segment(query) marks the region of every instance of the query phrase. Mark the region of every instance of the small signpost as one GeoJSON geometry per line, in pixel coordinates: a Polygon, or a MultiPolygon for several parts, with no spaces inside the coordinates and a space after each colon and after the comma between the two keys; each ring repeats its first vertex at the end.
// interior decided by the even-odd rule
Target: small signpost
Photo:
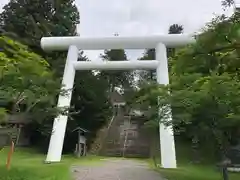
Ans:
{"type": "Polygon", "coordinates": [[[6,166],[8,171],[9,169],[10,171],[10,168],[12,157],[14,151],[14,147],[15,145],[13,141],[11,143],[11,147],[8,154],[6,166]]]}
{"type": "Polygon", "coordinates": [[[85,133],[89,132],[89,131],[80,127],[78,127],[71,132],[73,132],[77,131],[78,133],[78,140],[76,144],[76,146],[75,153],[77,157],[86,156],[87,149],[86,146],[86,140],[85,133]]]}
{"type": "Polygon", "coordinates": [[[10,168],[12,156],[14,151],[14,147],[15,145],[13,141],[12,140],[10,141],[11,138],[9,137],[11,136],[8,131],[8,129],[6,129],[2,128],[0,132],[0,149],[1,151],[4,147],[9,146],[9,143],[11,143],[10,150],[9,150],[6,162],[6,167],[9,171],[10,168]]]}

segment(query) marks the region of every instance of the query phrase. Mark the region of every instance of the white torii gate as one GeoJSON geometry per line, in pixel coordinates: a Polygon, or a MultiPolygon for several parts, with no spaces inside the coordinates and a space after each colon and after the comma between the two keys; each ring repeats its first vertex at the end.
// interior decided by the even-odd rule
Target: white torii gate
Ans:
{"type": "MultiPolygon", "coordinates": [[[[137,37],[116,37],[94,38],[86,38],[77,36],[65,37],[43,37],[41,40],[41,47],[47,51],[68,50],[68,53],[62,82],[63,88],[70,91],[68,96],[59,96],[58,103],[58,107],[69,107],[70,105],[75,75],[75,70],[141,70],[156,69],[157,73],[157,82],[160,84],[169,84],[167,54],[166,47],[174,47],[181,46],[195,42],[194,38],[188,35],[178,34],[169,34],[169,35],[137,37]],[[112,61],[102,61],[98,62],[92,61],[78,61],[79,49],[84,50],[122,49],[147,49],[154,48],[156,49],[156,60],[112,61]]],[[[46,160],[48,162],[60,162],[61,158],[67,121],[68,117],[64,115],[59,115],[54,121],[53,128],[46,160]]],[[[167,127],[163,124],[159,124],[161,151],[161,164],[163,168],[177,168],[176,162],[175,145],[172,127],[167,127]]],[[[167,120],[171,121],[172,117],[167,120]]]]}

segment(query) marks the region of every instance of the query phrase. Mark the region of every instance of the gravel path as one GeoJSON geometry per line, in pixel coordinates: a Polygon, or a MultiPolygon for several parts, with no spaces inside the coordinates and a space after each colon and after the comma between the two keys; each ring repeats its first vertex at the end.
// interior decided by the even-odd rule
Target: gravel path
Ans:
{"type": "Polygon", "coordinates": [[[163,180],[165,179],[160,176],[160,174],[150,169],[149,168],[147,164],[142,162],[131,160],[119,159],[115,160],[111,159],[103,159],[104,163],[96,166],[73,166],[71,170],[73,174],[74,180],[163,180]]]}

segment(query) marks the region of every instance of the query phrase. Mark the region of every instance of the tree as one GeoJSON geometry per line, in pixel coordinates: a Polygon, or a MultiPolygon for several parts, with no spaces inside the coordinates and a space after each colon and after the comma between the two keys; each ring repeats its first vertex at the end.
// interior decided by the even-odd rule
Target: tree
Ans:
{"type": "Polygon", "coordinates": [[[43,36],[67,36],[76,35],[76,27],[79,22],[79,13],[77,8],[73,0],[57,0],[53,1],[47,0],[11,0],[8,4],[3,7],[3,11],[0,15],[0,29],[2,29],[4,35],[6,35],[16,39],[27,46],[36,53],[39,54],[47,60],[51,67],[56,73],[58,76],[62,76],[64,66],[66,57],[66,52],[44,53],[40,46],[40,41],[43,36]]]}
{"type": "Polygon", "coordinates": [[[179,34],[183,33],[183,26],[178,24],[172,24],[169,28],[168,33],[171,34],[179,34]]]}
{"type": "MultiPolygon", "coordinates": [[[[140,81],[152,81],[156,80],[156,71],[154,70],[146,71],[145,69],[144,71],[140,71],[140,81]]],[[[145,50],[145,51],[143,55],[139,60],[153,60],[157,59],[155,57],[155,49],[149,49],[145,50]]]]}
{"type": "MultiPolygon", "coordinates": [[[[183,26],[178,24],[174,24],[170,26],[168,32],[170,34],[182,34],[183,32],[183,26]]],[[[167,51],[167,56],[169,57],[173,57],[175,54],[175,48],[168,48],[167,51]]]]}
{"type": "Polygon", "coordinates": [[[57,115],[59,111],[53,107],[55,103],[55,96],[60,93],[60,81],[54,77],[54,75],[49,69],[49,64],[43,58],[38,55],[34,53],[29,51],[27,47],[21,44],[6,37],[0,37],[0,44],[2,48],[0,55],[0,81],[1,85],[0,90],[0,96],[3,101],[11,103],[9,108],[4,111],[11,114],[22,113],[29,113],[34,121],[43,121],[49,119],[49,117],[57,115]]]}
{"type": "Polygon", "coordinates": [[[234,4],[234,0],[222,0],[221,3],[222,1],[222,6],[226,8],[227,7],[229,7],[233,5],[234,4]]]}
{"type": "Polygon", "coordinates": [[[74,4],[74,0],[58,0],[54,1],[46,0],[41,1],[37,0],[11,0],[8,4],[3,7],[3,11],[0,16],[1,24],[1,28],[7,32],[12,32],[16,34],[22,42],[30,47],[35,47],[40,48],[40,41],[41,37],[46,36],[64,36],[76,34],[76,25],[79,24],[79,14],[77,8],[74,4]]]}
{"type": "MultiPolygon", "coordinates": [[[[66,36],[77,35],[76,29],[77,24],[79,24],[79,14],[73,0],[57,0],[53,1],[47,0],[12,0],[3,8],[3,12],[0,14],[1,28],[1,34],[17,39],[31,48],[31,50],[45,58],[50,65],[50,69],[54,71],[57,77],[62,77],[66,56],[66,52],[53,52],[49,53],[43,52],[40,46],[40,38],[43,36],[66,36]]],[[[66,148],[68,145],[72,148],[74,144],[71,137],[72,137],[71,130],[78,125],[91,131],[91,135],[94,136],[96,130],[102,126],[108,119],[108,110],[110,109],[106,93],[109,89],[107,83],[106,78],[111,77],[110,75],[104,76],[96,76],[91,72],[77,72],[76,75],[75,85],[71,105],[72,111],[76,111],[72,115],[68,124],[68,128],[66,134],[66,143],[70,142],[71,145],[67,144],[66,148]]],[[[47,147],[49,134],[42,136],[42,134],[47,128],[47,132],[51,132],[52,122],[48,121],[40,124],[32,124],[32,129],[41,129],[41,132],[34,132],[33,136],[33,141],[34,143],[42,141],[41,147],[47,147]]],[[[107,78],[111,80],[111,84],[117,82],[119,86],[119,80],[112,81],[113,78],[107,78]]],[[[80,57],[79,60],[88,60],[84,57],[80,57]]],[[[120,58],[125,58],[120,53],[120,58]]],[[[66,149],[71,151],[73,149],[66,149]]]]}
{"type": "Polygon", "coordinates": [[[160,108],[163,108],[161,119],[156,118],[156,114],[150,119],[149,123],[157,125],[159,121],[169,124],[165,120],[170,111],[163,111],[166,105],[171,104],[173,116],[173,124],[175,131],[179,132],[181,136],[192,141],[193,146],[200,148],[206,147],[206,143],[212,147],[212,151],[220,153],[223,157],[227,148],[231,145],[238,143],[240,120],[239,122],[240,109],[239,105],[240,101],[239,94],[240,83],[239,78],[239,70],[240,66],[239,61],[240,54],[239,37],[239,16],[236,12],[232,17],[228,18],[221,16],[213,19],[212,23],[208,24],[204,32],[198,36],[196,44],[181,49],[171,58],[172,66],[170,74],[171,84],[165,87],[152,84],[144,87],[138,92],[136,102],[140,102],[144,108],[148,109],[152,112],[160,108]],[[156,100],[159,96],[159,105],[157,105],[156,100]],[[211,140],[211,145],[207,142],[211,140]]]}
{"type": "MultiPolygon", "coordinates": [[[[155,70],[151,70],[149,71],[140,71],[140,75],[139,76],[140,82],[143,81],[141,82],[147,81],[151,82],[152,81],[156,81],[156,74],[155,70]]],[[[156,59],[155,54],[155,49],[147,49],[143,54],[143,56],[138,60],[154,60],[156,59]]],[[[170,34],[181,34],[183,31],[183,27],[182,25],[174,24],[170,26],[168,32],[170,34]]],[[[168,57],[170,57],[174,56],[175,50],[174,48],[169,48],[168,47],[167,52],[168,57]]]]}
{"type": "MultiPolygon", "coordinates": [[[[157,129],[159,123],[158,118],[158,107],[155,105],[159,102],[157,102],[157,96],[153,96],[153,97],[150,102],[149,100],[148,102],[144,101],[145,97],[145,93],[148,94],[156,85],[156,70],[152,70],[148,71],[140,71],[139,76],[138,84],[140,88],[140,91],[135,93],[135,98],[133,94],[133,101],[138,97],[142,97],[139,99],[135,101],[137,101],[134,106],[139,106],[139,104],[144,111],[150,111],[151,113],[150,117],[149,118],[153,120],[151,121],[146,122],[146,126],[149,127],[153,137],[152,139],[152,143],[151,148],[156,149],[157,142],[158,140],[156,139],[158,131],[158,127],[157,129]],[[151,107],[150,109],[147,107],[151,107]]],[[[156,54],[155,49],[147,49],[139,60],[154,60],[156,59],[155,52],[156,54]]],[[[183,25],[174,24],[169,27],[169,34],[179,34],[183,32],[183,25]]],[[[167,55],[169,59],[169,68],[170,70],[172,66],[172,62],[171,57],[173,57],[175,53],[175,49],[173,48],[167,48],[167,55]]],[[[156,164],[156,158],[155,160],[156,152],[152,151],[152,155],[151,155],[153,159],[155,164],[156,164]]],[[[168,93],[167,93],[163,96],[161,96],[162,103],[167,96],[168,98],[168,93]]],[[[165,111],[168,110],[166,105],[165,105],[160,108],[165,111]]],[[[166,113],[161,113],[164,114],[166,113]]]]}
{"type": "MultiPolygon", "coordinates": [[[[75,84],[73,91],[71,105],[73,114],[69,120],[67,128],[64,149],[65,152],[71,152],[75,147],[77,139],[77,134],[72,133],[72,130],[79,126],[86,129],[90,131],[88,138],[88,145],[90,146],[95,137],[98,130],[107,123],[110,118],[111,114],[111,110],[109,101],[108,96],[109,85],[107,80],[100,74],[95,74],[90,71],[76,71],[75,84]]],[[[84,61],[88,61],[88,58],[81,54],[79,60],[84,61]]]]}
{"type": "MultiPolygon", "coordinates": [[[[129,71],[123,71],[119,70],[117,71],[113,70],[115,71],[101,71],[100,74],[102,77],[106,79],[109,85],[109,92],[113,92],[114,90],[114,88],[118,87],[124,89],[131,87],[133,80],[133,73],[129,71]]],[[[124,50],[120,49],[118,50],[112,49],[114,50],[105,50],[101,57],[103,61],[118,61],[127,60],[127,56],[124,50]]]]}
{"type": "MultiPolygon", "coordinates": [[[[76,29],[79,22],[79,12],[73,0],[57,0],[53,1],[47,0],[19,0],[15,1],[10,1],[3,9],[3,11],[0,15],[2,34],[12,37],[22,42],[31,48],[35,52],[43,56],[47,60],[50,65],[50,69],[54,71],[57,77],[62,77],[66,58],[66,52],[53,52],[49,53],[43,52],[40,46],[40,39],[44,36],[68,36],[77,35],[76,29]]],[[[105,86],[101,86],[106,83],[104,79],[100,79],[91,72],[77,72],[75,83],[77,84],[74,89],[71,106],[71,111],[72,115],[68,124],[69,124],[66,136],[67,140],[71,135],[71,131],[76,125],[80,125],[84,128],[89,129],[94,136],[94,130],[101,126],[103,116],[105,119],[105,108],[108,109],[106,95],[102,92],[106,91],[105,86]],[[96,91],[103,95],[101,96],[96,96],[96,91]],[[90,126],[89,121],[96,126],[90,126]],[[90,87],[91,91],[85,87],[90,87]],[[98,116],[102,118],[97,118],[98,116]]],[[[41,132],[34,132],[33,136],[33,142],[42,142],[41,147],[46,147],[48,143],[47,140],[50,134],[48,133],[42,137],[42,133],[49,132],[51,132],[52,124],[51,120],[40,124],[32,124],[32,129],[41,129],[41,132]]],[[[86,57],[80,57],[79,60],[86,60],[86,57]]],[[[66,140],[65,142],[71,142],[66,140]]],[[[70,141],[74,144],[74,141],[70,141]]]]}

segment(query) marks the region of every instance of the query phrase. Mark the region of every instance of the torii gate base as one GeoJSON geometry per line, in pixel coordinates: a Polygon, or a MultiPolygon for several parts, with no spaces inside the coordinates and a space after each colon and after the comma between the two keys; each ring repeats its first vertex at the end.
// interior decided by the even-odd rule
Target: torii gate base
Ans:
{"type": "MultiPolygon", "coordinates": [[[[139,37],[120,37],[98,38],[83,38],[78,36],[70,37],[44,37],[41,41],[41,45],[44,50],[68,50],[68,53],[63,78],[62,83],[65,90],[70,90],[68,96],[59,96],[58,103],[58,107],[69,107],[70,105],[75,75],[75,70],[123,70],[152,69],[156,69],[157,73],[157,83],[166,85],[169,84],[168,67],[166,46],[173,47],[184,45],[195,42],[192,37],[185,35],[178,35],[174,35],[139,37]],[[90,61],[84,62],[78,60],[79,49],[84,50],[116,49],[144,49],[146,48],[156,48],[156,60],[126,61],[95,62],[90,61]]],[[[46,161],[49,162],[60,162],[61,158],[64,139],[68,116],[60,115],[54,121],[53,128],[46,161]]],[[[163,168],[177,168],[176,159],[174,137],[172,127],[167,127],[163,124],[159,124],[161,151],[161,164],[163,168]]],[[[172,121],[171,117],[167,120],[172,121]]]]}

